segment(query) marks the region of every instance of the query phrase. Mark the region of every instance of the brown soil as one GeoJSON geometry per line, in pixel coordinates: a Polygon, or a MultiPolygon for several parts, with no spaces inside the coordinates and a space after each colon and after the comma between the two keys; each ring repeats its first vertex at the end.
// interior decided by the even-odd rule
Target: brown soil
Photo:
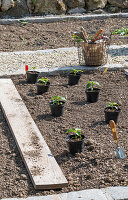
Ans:
{"type": "Polygon", "coordinates": [[[35,191],[19,154],[15,143],[5,121],[1,111],[0,112],[0,160],[1,158],[0,167],[0,197],[24,197],[32,195],[47,195],[62,192],[66,192],[94,188],[101,188],[109,186],[128,186],[128,130],[127,126],[128,118],[128,108],[127,104],[128,100],[128,82],[123,72],[120,71],[116,72],[107,72],[104,76],[102,72],[92,72],[82,75],[78,85],[72,86],[67,85],[68,77],[59,75],[49,77],[51,85],[50,86],[49,92],[42,95],[36,95],[36,85],[27,84],[23,75],[15,76],[11,77],[16,86],[16,87],[28,109],[40,130],[43,136],[51,150],[69,183],[68,186],[60,190],[35,191]],[[117,125],[117,130],[119,137],[119,144],[123,149],[125,153],[125,159],[117,159],[114,157],[113,150],[115,146],[110,129],[108,124],[105,123],[104,114],[104,108],[107,101],[117,102],[118,101],[122,104],[121,108],[122,108],[117,125]],[[85,134],[85,144],[84,153],[78,154],[74,157],[69,153],[65,139],[66,135],[65,133],[68,128],[81,128],[85,134]],[[94,103],[86,103],[85,87],[88,81],[89,80],[97,80],[102,86],[98,102],[94,103]],[[49,105],[50,98],[56,95],[67,97],[67,101],[65,105],[64,115],[60,117],[52,117],[49,105]]]}
{"type": "MultiPolygon", "coordinates": [[[[21,24],[11,25],[0,25],[0,51],[16,51],[29,50],[50,49],[67,47],[71,47],[75,45],[74,44],[72,40],[72,36],[75,31],[80,31],[81,26],[82,26],[86,29],[88,34],[93,34],[97,32],[99,28],[103,28],[103,33],[109,32],[110,34],[113,30],[117,29],[121,29],[121,27],[128,27],[128,18],[124,18],[120,19],[118,18],[116,19],[95,20],[87,21],[74,21],[62,22],[45,24],[45,23],[36,24],[29,23],[24,26],[21,26],[21,24]]],[[[120,37],[116,35],[112,37],[112,39],[111,43],[114,44],[128,44],[128,37],[120,37]]]]}

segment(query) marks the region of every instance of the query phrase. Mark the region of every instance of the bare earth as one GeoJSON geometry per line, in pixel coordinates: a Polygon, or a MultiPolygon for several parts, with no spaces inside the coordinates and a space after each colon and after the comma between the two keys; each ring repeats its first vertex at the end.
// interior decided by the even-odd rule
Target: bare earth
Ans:
{"type": "Polygon", "coordinates": [[[128,117],[128,108],[127,106],[128,98],[127,94],[128,90],[128,82],[123,72],[120,71],[116,72],[108,72],[104,74],[100,72],[92,72],[83,74],[78,85],[72,86],[68,86],[68,77],[59,75],[49,77],[51,83],[49,92],[42,95],[36,95],[36,85],[27,84],[24,75],[15,76],[11,76],[14,83],[23,100],[51,150],[69,183],[68,186],[60,190],[35,191],[19,154],[17,148],[1,111],[0,112],[0,198],[11,197],[24,197],[34,195],[44,195],[94,188],[101,188],[109,186],[128,186],[128,131],[127,127],[128,117]],[[104,108],[107,101],[120,101],[122,110],[120,114],[118,123],[117,124],[117,130],[119,137],[119,143],[125,153],[125,159],[115,159],[113,152],[115,146],[109,126],[104,122],[104,108]],[[78,154],[74,157],[69,153],[65,139],[66,135],[66,130],[73,127],[83,129],[85,136],[85,144],[84,153],[78,154]],[[52,117],[49,105],[50,98],[56,95],[67,97],[67,101],[65,107],[64,116],[56,118],[52,117]],[[89,80],[97,80],[102,86],[98,102],[90,104],[86,102],[85,87],[88,81],[89,80]]]}
{"type": "MultiPolygon", "coordinates": [[[[86,30],[89,35],[94,34],[101,28],[103,29],[103,33],[110,33],[114,30],[117,29],[121,29],[121,27],[128,27],[128,19],[126,18],[118,18],[116,19],[97,20],[85,21],[74,21],[62,22],[45,24],[45,23],[36,24],[29,23],[24,26],[21,26],[21,24],[11,25],[0,25],[0,50],[1,52],[10,51],[39,50],[40,49],[50,49],[68,47],[72,47],[74,44],[72,40],[72,36],[75,31],[80,31],[81,26],[83,26],[86,30]]],[[[112,37],[111,45],[112,44],[128,44],[128,37],[120,37],[116,35],[112,37]]]]}
{"type": "MultiPolygon", "coordinates": [[[[36,86],[27,84],[26,85],[25,76],[11,77],[28,108],[33,118],[38,126],[51,150],[69,182],[69,186],[57,191],[52,190],[48,191],[35,191],[17,149],[16,145],[0,109],[0,198],[23,197],[34,195],[47,195],[62,192],[66,192],[91,188],[98,188],[117,185],[128,185],[128,147],[127,143],[128,139],[128,131],[127,127],[128,117],[128,111],[126,103],[128,102],[127,91],[128,93],[128,82],[127,82],[123,72],[108,72],[104,77],[101,73],[87,74],[82,76],[79,85],[70,87],[67,85],[67,77],[62,77],[58,76],[54,77],[50,77],[51,85],[50,92],[39,96],[36,95],[36,86]],[[103,109],[105,105],[106,101],[115,101],[118,100],[122,102],[122,110],[117,127],[120,139],[120,144],[124,149],[126,157],[123,161],[114,159],[113,156],[114,141],[110,132],[109,126],[104,123],[104,114],[103,109]],[[80,154],[73,158],[68,152],[65,140],[65,132],[69,127],[81,127],[84,131],[86,136],[84,153],[80,154]],[[58,95],[67,96],[68,100],[66,104],[64,117],[56,118],[51,117],[48,103],[50,98],[56,94],[58,95]],[[93,104],[87,104],[84,90],[86,84],[89,79],[96,80],[100,82],[103,88],[98,102],[93,104]],[[86,145],[90,139],[92,143],[91,147],[86,145]],[[43,131],[45,123],[45,131],[43,131]]],[[[113,31],[115,29],[119,29],[122,27],[128,27],[128,19],[108,19],[104,20],[82,21],[73,21],[44,24],[35,24],[29,23],[24,26],[18,25],[0,25],[0,52],[21,51],[29,50],[50,49],[68,47],[72,47],[74,44],[72,40],[72,35],[74,31],[79,31],[81,26],[82,26],[86,29],[88,34],[93,34],[97,32],[99,28],[102,28],[104,33],[113,31]]],[[[128,44],[128,37],[113,36],[112,39],[111,44],[128,44]]]]}

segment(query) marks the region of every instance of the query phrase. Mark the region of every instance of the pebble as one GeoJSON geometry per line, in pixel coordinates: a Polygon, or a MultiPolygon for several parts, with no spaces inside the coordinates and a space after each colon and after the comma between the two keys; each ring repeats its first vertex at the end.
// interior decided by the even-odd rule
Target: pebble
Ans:
{"type": "Polygon", "coordinates": [[[88,140],[85,144],[86,146],[90,146],[94,144],[94,141],[90,139],[91,140],[88,140]]]}
{"type": "Polygon", "coordinates": [[[16,176],[15,180],[18,181],[20,180],[20,177],[18,176],[16,176]]]}
{"type": "Polygon", "coordinates": [[[87,150],[89,151],[93,151],[94,150],[94,146],[90,145],[92,146],[89,146],[87,150]]]}
{"type": "Polygon", "coordinates": [[[112,182],[112,178],[108,177],[103,180],[107,183],[111,183],[112,182]]]}
{"type": "Polygon", "coordinates": [[[21,174],[20,177],[22,180],[27,180],[27,176],[25,174],[21,174]]]}

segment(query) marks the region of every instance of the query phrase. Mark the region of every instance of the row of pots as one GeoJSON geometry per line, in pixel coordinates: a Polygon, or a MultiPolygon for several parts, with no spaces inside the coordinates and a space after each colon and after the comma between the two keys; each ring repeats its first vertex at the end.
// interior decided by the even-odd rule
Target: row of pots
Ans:
{"type": "MultiPolygon", "coordinates": [[[[73,155],[74,155],[83,151],[84,147],[84,140],[85,136],[82,134],[76,138],[75,139],[76,135],[72,134],[74,133],[72,131],[70,136],[69,134],[66,138],[66,141],[68,145],[70,153],[73,155]]],[[[51,102],[50,103],[51,112],[53,116],[58,117],[63,115],[64,113],[64,107],[66,100],[64,97],[56,96],[54,97],[53,97],[51,102]]],[[[37,77],[38,79],[39,72],[33,71],[28,71],[26,72],[27,78],[27,82],[30,83],[36,83],[37,87],[37,94],[41,94],[48,91],[48,90],[50,86],[50,82],[48,81],[47,80],[47,84],[43,85],[39,82],[37,82],[37,77]]],[[[85,94],[86,92],[87,98],[87,102],[94,103],[92,102],[97,102],[99,97],[100,88],[95,88],[94,85],[100,86],[98,82],[93,81],[89,81],[86,87],[85,94]]],[[[107,106],[104,110],[105,114],[105,119],[106,123],[109,123],[110,120],[114,120],[116,124],[119,114],[121,110],[120,108],[116,109],[112,109],[115,108],[117,106],[118,108],[118,104],[114,103],[113,108],[111,105],[107,106]]],[[[75,85],[79,82],[81,74],[79,71],[77,74],[75,69],[75,73],[71,71],[70,75],[69,73],[69,77],[68,84],[71,85],[75,85]]],[[[82,70],[77,70],[80,71],[82,70]]]]}
{"type": "MultiPolygon", "coordinates": [[[[87,102],[92,103],[97,102],[99,98],[100,88],[96,88],[94,87],[95,85],[100,86],[98,82],[93,81],[89,81],[88,83],[89,87],[87,89],[87,86],[85,91],[87,98],[87,102]],[[92,85],[93,83],[93,86],[92,85]],[[92,89],[93,88],[93,91],[92,89]]],[[[104,109],[105,117],[106,124],[107,122],[108,124],[110,120],[114,120],[116,124],[117,123],[118,117],[121,110],[117,105],[118,110],[117,108],[116,110],[114,106],[108,106],[108,107],[104,109]]],[[[82,72],[81,70],[77,70],[73,69],[70,73],[69,75],[68,84],[70,85],[74,85],[78,84],[79,80],[80,80],[81,72],[82,72]]],[[[52,103],[52,102],[50,103],[51,111],[53,116],[60,116],[64,114],[64,106],[65,102],[62,101],[61,104],[57,105],[52,103]]],[[[39,72],[35,71],[27,71],[27,82],[30,83],[36,83],[38,78],[39,72]]],[[[48,90],[50,86],[50,82],[48,80],[46,85],[42,85],[40,82],[36,84],[37,86],[37,94],[42,94],[48,91],[48,90]]]]}

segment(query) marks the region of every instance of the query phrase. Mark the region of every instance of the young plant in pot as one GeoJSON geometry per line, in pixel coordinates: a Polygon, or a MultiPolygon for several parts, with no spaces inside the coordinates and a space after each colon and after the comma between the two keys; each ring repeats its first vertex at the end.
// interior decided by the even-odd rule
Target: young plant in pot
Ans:
{"type": "Polygon", "coordinates": [[[70,85],[74,85],[78,84],[81,74],[83,71],[82,70],[72,69],[69,74],[68,84],[70,85]]]}
{"type": "Polygon", "coordinates": [[[106,105],[105,110],[104,108],[105,118],[106,123],[110,124],[108,123],[110,122],[108,121],[113,120],[116,124],[119,116],[119,112],[120,114],[121,109],[119,104],[115,102],[108,102],[106,105]]]}
{"type": "Polygon", "coordinates": [[[64,107],[66,100],[66,98],[61,96],[55,96],[51,98],[52,101],[50,103],[51,112],[53,116],[58,117],[63,115],[64,113],[64,107]]]}
{"type": "Polygon", "coordinates": [[[42,94],[48,91],[48,90],[50,86],[50,82],[49,81],[46,77],[44,79],[43,77],[37,80],[37,85],[36,83],[37,87],[37,94],[42,94]]]}
{"type": "Polygon", "coordinates": [[[87,97],[87,102],[94,103],[92,102],[97,102],[99,98],[99,94],[101,85],[96,81],[88,81],[88,83],[87,83],[85,92],[87,97]]]}
{"type": "Polygon", "coordinates": [[[35,84],[37,80],[39,72],[37,71],[36,70],[37,67],[31,67],[31,69],[27,71],[26,70],[26,75],[27,83],[35,84]]]}
{"type": "Polygon", "coordinates": [[[75,153],[79,153],[83,152],[84,148],[84,141],[85,137],[84,134],[83,134],[81,129],[77,128],[73,128],[69,129],[66,133],[69,135],[66,137],[66,141],[69,148],[70,153],[73,155],[77,154],[75,153]]]}

